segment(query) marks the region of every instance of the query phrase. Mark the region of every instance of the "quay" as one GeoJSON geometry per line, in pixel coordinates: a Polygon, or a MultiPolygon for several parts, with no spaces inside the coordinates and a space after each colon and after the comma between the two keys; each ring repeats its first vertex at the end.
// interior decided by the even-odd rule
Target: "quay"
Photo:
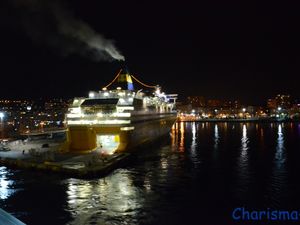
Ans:
{"type": "Polygon", "coordinates": [[[259,122],[257,123],[264,122],[299,122],[299,120],[293,119],[287,119],[269,118],[179,118],[178,116],[177,121],[178,122],[259,122]]]}
{"type": "Polygon", "coordinates": [[[53,172],[71,177],[84,178],[96,176],[100,177],[108,174],[113,170],[119,167],[132,154],[128,152],[124,153],[116,153],[112,155],[103,155],[99,149],[83,153],[64,152],[60,150],[65,142],[54,140],[41,139],[43,140],[33,140],[25,142],[21,140],[13,141],[5,144],[1,144],[0,149],[0,165],[12,168],[23,169],[38,171],[53,172]]]}

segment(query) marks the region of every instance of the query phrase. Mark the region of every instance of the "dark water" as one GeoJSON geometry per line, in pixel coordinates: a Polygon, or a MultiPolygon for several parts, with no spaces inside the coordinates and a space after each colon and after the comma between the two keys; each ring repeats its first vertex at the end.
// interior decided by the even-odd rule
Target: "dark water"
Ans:
{"type": "MultiPolygon", "coordinates": [[[[37,172],[26,172],[11,170],[0,166],[0,206],[26,223],[35,225],[46,224],[52,225],[67,224],[175,224],[209,224],[213,225],[232,224],[259,224],[238,222],[231,218],[232,210],[236,207],[244,207],[258,210],[268,208],[282,210],[300,210],[300,124],[294,123],[267,123],[263,124],[249,123],[178,123],[168,138],[164,140],[147,147],[136,156],[130,164],[115,171],[106,178],[87,180],[63,178],[57,175],[45,174],[37,172]]],[[[288,224],[275,222],[269,224],[288,224]]]]}

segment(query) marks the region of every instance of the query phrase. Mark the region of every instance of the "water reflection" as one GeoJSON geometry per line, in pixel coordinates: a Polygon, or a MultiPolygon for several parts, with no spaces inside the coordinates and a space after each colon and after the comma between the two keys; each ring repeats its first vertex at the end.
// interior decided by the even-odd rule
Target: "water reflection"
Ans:
{"type": "Polygon", "coordinates": [[[260,130],[260,135],[261,139],[264,139],[264,131],[262,127],[260,130]]]}
{"type": "Polygon", "coordinates": [[[168,162],[167,158],[166,158],[162,156],[161,160],[160,161],[161,168],[164,170],[168,168],[168,162]]]}
{"type": "Polygon", "coordinates": [[[151,187],[150,175],[148,174],[146,174],[144,181],[144,185],[143,185],[146,191],[149,192],[151,191],[152,185],[151,187]]]}
{"type": "Polygon", "coordinates": [[[241,158],[243,162],[247,161],[247,157],[248,143],[247,131],[247,127],[244,123],[243,126],[242,131],[241,146],[241,158]]]}
{"type": "Polygon", "coordinates": [[[184,144],[184,133],[185,131],[184,122],[180,122],[180,131],[179,129],[180,133],[180,137],[179,146],[178,150],[181,152],[184,152],[185,151],[184,144]]]}
{"type": "Polygon", "coordinates": [[[219,125],[215,124],[214,129],[214,149],[217,149],[218,148],[219,140],[220,136],[219,138],[219,131],[218,126],[219,125]]]}
{"type": "Polygon", "coordinates": [[[282,130],[282,125],[280,124],[278,125],[278,129],[277,136],[278,134],[277,140],[277,144],[275,156],[275,162],[277,167],[281,167],[282,165],[285,161],[285,155],[284,138],[282,130]]]}
{"type": "Polygon", "coordinates": [[[192,124],[192,137],[191,148],[190,146],[191,150],[191,153],[192,157],[195,157],[196,153],[197,142],[196,133],[196,124],[194,121],[192,124]]]}
{"type": "Polygon", "coordinates": [[[285,165],[286,156],[284,142],[284,137],[283,128],[282,124],[279,124],[277,130],[277,141],[276,150],[274,158],[274,166],[272,172],[270,186],[270,192],[272,193],[271,197],[272,203],[275,206],[279,206],[280,204],[281,199],[284,197],[284,193],[288,193],[287,180],[287,173],[285,165]]]}
{"type": "Polygon", "coordinates": [[[173,151],[175,151],[177,149],[178,133],[178,124],[177,122],[172,126],[171,131],[171,146],[173,151]]]}
{"type": "Polygon", "coordinates": [[[11,187],[12,186],[14,182],[11,179],[7,178],[8,172],[6,167],[0,167],[0,199],[2,200],[6,199],[15,192],[11,187]]]}
{"type": "Polygon", "coordinates": [[[69,179],[66,181],[68,186],[67,195],[68,211],[72,212],[73,221],[68,224],[84,225],[82,224],[113,224],[114,221],[122,221],[125,223],[135,224],[132,219],[137,216],[138,210],[142,205],[142,199],[140,195],[140,190],[133,183],[130,174],[124,170],[102,179],[92,181],[88,181],[76,179],[69,179]],[[127,221],[129,215],[132,221],[127,221]],[[109,223],[109,221],[113,222],[109,223]]]}
{"type": "Polygon", "coordinates": [[[249,172],[249,168],[248,154],[249,142],[247,134],[247,127],[244,123],[242,126],[241,148],[240,146],[240,155],[238,159],[237,172],[238,177],[237,182],[237,187],[240,192],[236,193],[238,194],[242,194],[244,198],[245,197],[248,189],[249,187],[250,177],[249,172]]]}

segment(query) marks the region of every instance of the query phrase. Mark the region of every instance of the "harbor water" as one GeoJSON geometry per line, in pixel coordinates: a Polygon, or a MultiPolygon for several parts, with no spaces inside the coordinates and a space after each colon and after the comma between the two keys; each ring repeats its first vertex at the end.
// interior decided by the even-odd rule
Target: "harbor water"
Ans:
{"type": "MultiPolygon", "coordinates": [[[[63,177],[59,175],[34,171],[21,171],[0,166],[0,207],[13,215],[28,225],[58,225],[63,224],[71,225],[168,224],[172,225],[193,224],[207,225],[238,224],[246,223],[233,220],[232,213],[235,208],[242,207],[252,210],[300,210],[300,183],[299,179],[300,165],[300,123],[222,123],[180,122],[175,125],[169,135],[161,140],[146,146],[134,155],[129,163],[114,171],[104,178],[82,179],[63,177]]],[[[260,221],[264,224],[289,224],[286,222],[281,222],[260,221]]],[[[260,224],[257,222],[247,221],[247,224],[260,224]]]]}

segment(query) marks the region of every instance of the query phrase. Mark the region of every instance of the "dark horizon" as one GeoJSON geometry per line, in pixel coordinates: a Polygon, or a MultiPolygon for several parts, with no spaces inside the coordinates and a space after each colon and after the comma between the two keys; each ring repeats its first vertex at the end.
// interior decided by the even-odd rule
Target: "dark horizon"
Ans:
{"type": "MultiPolygon", "coordinates": [[[[251,105],[263,105],[268,98],[272,98],[279,94],[289,94],[296,99],[300,99],[298,87],[299,77],[299,43],[300,33],[296,29],[299,18],[293,5],[271,5],[272,10],[266,10],[264,5],[247,5],[218,2],[217,4],[192,2],[188,6],[176,1],[171,4],[165,3],[122,3],[115,4],[111,2],[101,3],[92,0],[89,4],[79,1],[64,1],[63,7],[72,12],[75,18],[86,23],[97,32],[113,42],[116,47],[125,57],[125,63],[131,72],[145,83],[158,84],[168,93],[176,93],[182,98],[193,95],[205,97],[209,99],[224,99],[239,100],[243,103],[251,105]]],[[[40,14],[26,13],[27,8],[21,8],[4,1],[0,10],[1,26],[0,49],[2,84],[0,94],[1,98],[46,98],[56,97],[71,98],[77,96],[86,96],[90,90],[98,90],[111,81],[123,63],[116,61],[96,61],[94,57],[96,53],[92,51],[66,55],[63,48],[70,47],[70,40],[64,40],[60,47],[49,45],[45,40],[57,43],[63,37],[52,35],[56,28],[46,11],[39,11],[40,14]],[[26,20],[30,22],[24,27],[26,20]]]]}

